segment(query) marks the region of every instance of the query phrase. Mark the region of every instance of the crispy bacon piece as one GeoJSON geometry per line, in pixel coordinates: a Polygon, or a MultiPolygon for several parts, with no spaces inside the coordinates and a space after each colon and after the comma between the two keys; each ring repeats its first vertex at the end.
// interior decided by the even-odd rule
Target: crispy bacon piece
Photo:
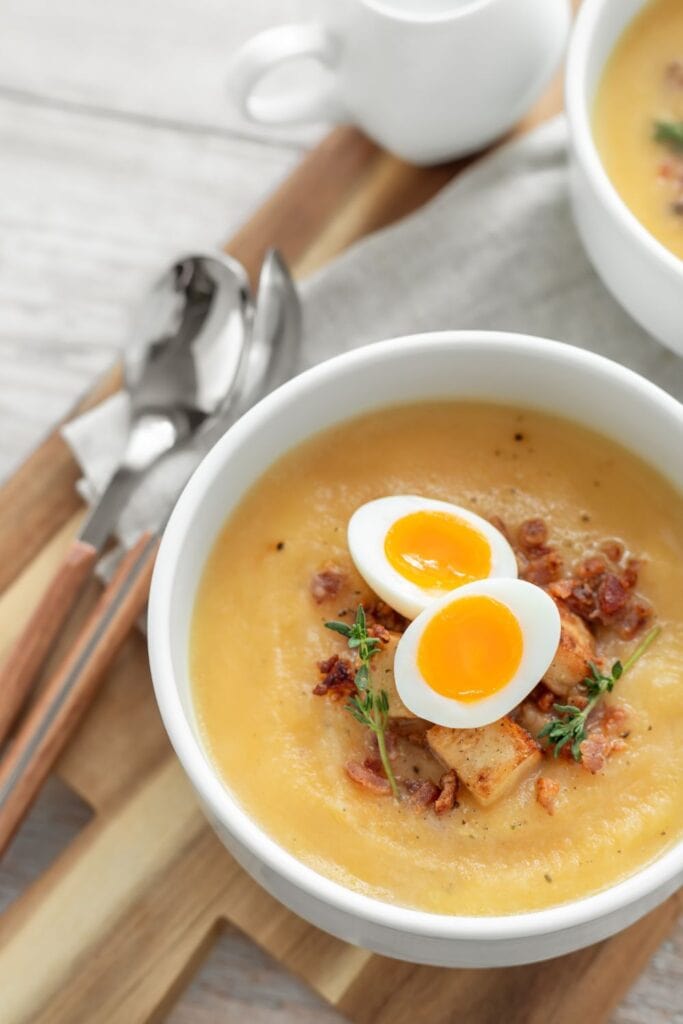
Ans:
{"type": "Polygon", "coordinates": [[[631,590],[637,585],[640,566],[640,560],[629,556],[620,574],[620,579],[622,583],[627,589],[631,590]]]}
{"type": "Polygon", "coordinates": [[[344,569],[334,562],[328,561],[313,576],[311,580],[310,591],[313,598],[319,604],[338,595],[343,585],[346,581],[347,575],[344,569]]]}
{"type": "Polygon", "coordinates": [[[620,563],[624,555],[624,546],[622,542],[615,539],[609,539],[604,541],[603,541],[600,547],[602,551],[610,561],[616,564],[620,563]]]}
{"type": "Polygon", "coordinates": [[[573,577],[552,581],[547,588],[550,594],[566,604],[567,608],[591,625],[599,623],[616,631],[622,639],[632,639],[652,615],[650,606],[633,592],[638,582],[640,565],[639,561],[631,556],[624,560],[625,551],[620,541],[609,540],[602,545],[602,554],[588,556],[574,568],[573,577]]]}
{"type": "Polygon", "coordinates": [[[329,695],[330,699],[337,701],[345,699],[353,695],[356,691],[353,666],[349,659],[335,654],[329,658],[318,663],[318,668],[322,678],[314,688],[313,693],[320,696],[329,695]]]}
{"type": "Polygon", "coordinates": [[[441,793],[439,787],[433,782],[426,779],[420,780],[409,780],[403,783],[408,794],[408,803],[412,808],[421,809],[429,806],[437,801],[441,793]]]}
{"type": "Polygon", "coordinates": [[[541,712],[546,713],[551,711],[557,699],[556,695],[546,687],[542,686],[538,688],[539,692],[533,695],[537,706],[541,712]]]}
{"type": "Polygon", "coordinates": [[[597,589],[597,601],[601,619],[612,618],[624,609],[628,599],[627,590],[615,574],[606,572],[599,581],[597,589]]]}
{"type": "Polygon", "coordinates": [[[546,586],[558,579],[563,567],[563,562],[559,553],[551,549],[529,560],[522,570],[520,575],[525,580],[539,586],[546,586]]]}
{"type": "Polygon", "coordinates": [[[391,634],[385,626],[378,622],[374,622],[369,625],[367,629],[368,635],[376,638],[386,645],[391,641],[391,634]]]}
{"type": "Polygon", "coordinates": [[[456,801],[458,789],[458,779],[457,774],[452,769],[443,774],[440,780],[440,792],[434,803],[434,810],[437,815],[441,815],[446,813],[453,809],[456,805],[456,801]]]}
{"type": "Polygon", "coordinates": [[[599,580],[606,571],[607,567],[606,561],[600,556],[590,556],[577,566],[576,573],[579,579],[590,581],[599,580]]]}
{"type": "Polygon", "coordinates": [[[536,779],[535,789],[537,802],[546,810],[548,814],[553,815],[555,810],[556,800],[561,788],[558,782],[545,777],[541,776],[536,779]]]}
{"type": "Polygon", "coordinates": [[[615,703],[605,708],[601,724],[602,731],[612,737],[624,738],[628,731],[628,724],[630,716],[630,711],[627,705],[623,703],[615,703]]]}
{"type": "Polygon", "coordinates": [[[623,639],[628,640],[633,639],[636,635],[650,619],[652,615],[652,608],[642,600],[638,598],[629,603],[629,605],[620,619],[618,630],[619,636],[623,639]]]}
{"type": "Polygon", "coordinates": [[[674,89],[683,89],[683,60],[679,59],[675,59],[669,62],[665,70],[665,82],[674,89]]]}
{"type": "Polygon", "coordinates": [[[597,616],[597,600],[596,593],[588,583],[582,583],[578,581],[568,581],[570,584],[570,591],[568,595],[565,599],[567,607],[574,613],[583,619],[587,622],[591,622],[595,620],[597,616]]]}
{"type": "Polygon", "coordinates": [[[520,548],[526,555],[532,557],[537,554],[543,554],[547,552],[546,546],[548,538],[548,532],[546,524],[544,520],[540,518],[531,518],[521,523],[519,528],[517,537],[520,548]]]}
{"type": "Polygon", "coordinates": [[[561,601],[567,601],[571,597],[574,585],[574,580],[570,579],[562,579],[549,584],[548,591],[551,596],[561,601]]]}
{"type": "Polygon", "coordinates": [[[378,772],[374,763],[370,762],[361,763],[356,761],[347,761],[345,765],[345,770],[350,779],[355,783],[363,788],[376,795],[385,796],[391,796],[391,788],[388,779],[378,772]]]}
{"type": "Polygon", "coordinates": [[[607,759],[612,750],[611,740],[599,729],[590,733],[580,745],[582,767],[591,773],[596,774],[604,769],[607,759]]]}
{"type": "Polygon", "coordinates": [[[385,602],[378,599],[375,603],[366,608],[367,617],[371,628],[374,626],[383,626],[388,632],[404,633],[408,625],[408,620],[402,616],[385,602]]]}

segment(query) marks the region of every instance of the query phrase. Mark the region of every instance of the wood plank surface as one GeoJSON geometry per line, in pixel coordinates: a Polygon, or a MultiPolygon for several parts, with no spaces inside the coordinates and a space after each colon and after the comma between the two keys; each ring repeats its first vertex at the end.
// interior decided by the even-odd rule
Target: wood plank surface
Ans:
{"type": "MultiPolygon", "coordinates": [[[[95,809],[95,816],[65,852],[0,919],[0,1021],[50,1022],[171,1020],[175,1024],[249,1020],[250,1024],[320,1024],[342,1019],[267,958],[273,956],[352,1018],[364,1022],[488,1021],[604,1021],[679,914],[680,897],[613,941],[542,967],[490,972],[429,971],[371,956],[313,930],[275,903],[237,868],[209,830],[170,751],[151,696],[143,640],[131,636],[87,719],[59,764],[59,775],[95,809]],[[242,939],[235,925],[254,937],[263,953],[242,939]],[[200,974],[176,1003],[196,967],[200,974]]],[[[233,45],[264,24],[301,17],[307,7],[292,0],[252,0],[251,4],[198,0],[191,10],[179,0],[125,0],[110,9],[77,0],[8,0],[0,14],[0,134],[4,141],[0,183],[1,256],[0,295],[7,313],[0,324],[1,415],[19,426],[0,439],[0,466],[16,462],[16,452],[74,397],[85,375],[101,369],[123,343],[125,309],[159,263],[184,247],[216,245],[271,191],[317,134],[310,130],[267,137],[236,123],[223,107],[224,57],[233,45]],[[37,220],[37,199],[48,216],[37,220]]],[[[383,154],[352,130],[340,130],[300,173],[301,189],[289,182],[232,241],[253,274],[264,246],[278,240],[301,277],[317,269],[357,238],[418,206],[455,174],[456,166],[419,171],[383,154]],[[321,185],[313,189],[317,171],[325,166],[321,185]]],[[[61,441],[54,435],[0,496],[0,589],[13,581],[0,600],[0,651],[20,626],[46,573],[77,528],[79,506],[72,490],[76,471],[61,441]]],[[[683,1019],[683,928],[679,930],[612,1018],[613,1024],[669,1024],[683,1019]]],[[[558,107],[558,84],[525,126],[558,107]]],[[[115,388],[117,376],[108,377],[99,393],[115,388]]]]}

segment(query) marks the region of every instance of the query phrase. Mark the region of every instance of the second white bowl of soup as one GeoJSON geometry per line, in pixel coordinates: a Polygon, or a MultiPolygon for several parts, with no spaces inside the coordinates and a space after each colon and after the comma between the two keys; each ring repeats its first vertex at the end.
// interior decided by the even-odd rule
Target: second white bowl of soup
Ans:
{"type": "Polygon", "coordinates": [[[503,334],[449,333],[396,340],[358,350],[321,365],[278,390],[233,427],[206,458],[181,497],[162,542],[150,602],[149,643],[155,688],[169,736],[219,835],[244,867],[282,902],[324,930],[390,956],[448,966],[507,965],[552,957],[604,938],[640,917],[678,887],[683,869],[683,798],[678,781],[683,770],[683,700],[678,673],[683,654],[683,412],[677,401],[626,369],[595,355],[551,342],[503,334]],[[412,510],[435,501],[457,504],[475,530],[480,519],[515,551],[519,576],[557,603],[570,630],[541,683],[507,716],[480,729],[443,729],[417,720],[397,701],[392,656],[407,624],[368,587],[362,555],[351,559],[346,530],[353,512],[380,497],[412,494],[412,510]],[[400,798],[392,796],[373,735],[346,707],[356,691],[347,637],[325,625],[335,619],[349,631],[362,605],[378,649],[370,673],[390,704],[385,732],[400,798]],[[596,703],[588,744],[555,756],[540,732],[565,701],[586,709],[576,691],[591,661],[615,683],[596,703]],[[630,663],[653,627],[662,631],[639,661],[630,663]]]}
{"type": "Polygon", "coordinates": [[[678,0],[583,0],[569,49],[566,77],[566,104],[570,130],[572,202],[577,226],[589,256],[601,278],[623,307],[652,335],[676,351],[683,352],[683,51],[683,7],[678,0]]]}

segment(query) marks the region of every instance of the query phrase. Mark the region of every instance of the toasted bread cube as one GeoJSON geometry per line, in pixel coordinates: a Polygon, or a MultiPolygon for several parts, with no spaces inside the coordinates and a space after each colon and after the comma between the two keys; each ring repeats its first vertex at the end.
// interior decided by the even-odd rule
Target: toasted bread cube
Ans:
{"type": "Polygon", "coordinates": [[[480,804],[487,806],[502,797],[521,781],[524,776],[541,761],[541,753],[539,747],[527,732],[507,717],[483,727],[468,729],[453,729],[435,725],[426,732],[428,745],[437,758],[448,768],[455,770],[460,780],[480,804]]]}
{"type": "Polygon", "coordinates": [[[400,633],[389,631],[390,640],[386,643],[382,643],[380,650],[372,659],[371,668],[374,683],[377,690],[385,690],[389,700],[389,719],[412,719],[417,720],[417,716],[412,713],[402,702],[397,691],[393,669],[396,647],[401,637],[400,633]]]}
{"type": "Polygon", "coordinates": [[[557,602],[561,623],[561,634],[558,648],[553,660],[544,677],[543,681],[548,688],[559,697],[567,698],[572,688],[586,678],[590,671],[589,662],[595,659],[595,639],[583,620],[560,602],[557,602]]]}

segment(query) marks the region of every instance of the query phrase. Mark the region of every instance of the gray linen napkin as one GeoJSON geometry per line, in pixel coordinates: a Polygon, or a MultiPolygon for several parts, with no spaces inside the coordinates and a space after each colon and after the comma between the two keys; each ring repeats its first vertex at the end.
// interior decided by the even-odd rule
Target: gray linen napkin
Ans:
{"type": "MultiPolygon", "coordinates": [[[[431,330],[472,328],[509,330],[555,338],[601,353],[637,371],[683,399],[683,360],[659,345],[637,326],[608,294],[588,262],[573,225],[568,198],[567,139],[564,118],[557,118],[524,138],[507,145],[462,175],[425,207],[403,221],[360,242],[303,286],[304,332],[301,367],[307,367],[340,352],[389,337],[431,330]]],[[[127,419],[126,401],[119,396],[66,427],[64,433],[83,469],[85,492],[91,497],[100,491],[121,452],[127,419]]],[[[119,534],[127,544],[159,513],[190,467],[204,453],[200,450],[166,462],[140,489],[121,520],[119,534]]]]}

